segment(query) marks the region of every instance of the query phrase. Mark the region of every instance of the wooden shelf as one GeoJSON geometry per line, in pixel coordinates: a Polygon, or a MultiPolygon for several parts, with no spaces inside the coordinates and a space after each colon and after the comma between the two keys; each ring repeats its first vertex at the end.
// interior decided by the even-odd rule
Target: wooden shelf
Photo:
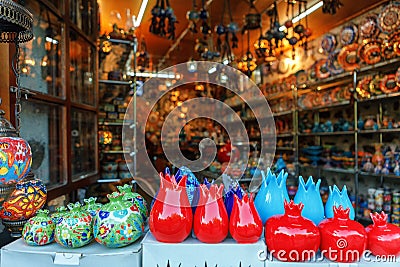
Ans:
{"type": "Polygon", "coordinates": [[[315,132],[309,133],[298,133],[298,135],[303,137],[306,136],[328,136],[345,135],[351,135],[355,133],[355,131],[339,131],[335,132],[321,132],[313,133],[315,132]]]}

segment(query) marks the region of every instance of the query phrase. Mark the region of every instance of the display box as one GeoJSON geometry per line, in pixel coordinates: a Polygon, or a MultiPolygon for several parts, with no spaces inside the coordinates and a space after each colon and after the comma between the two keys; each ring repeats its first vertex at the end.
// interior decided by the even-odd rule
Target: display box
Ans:
{"type": "Polygon", "coordinates": [[[43,246],[29,246],[21,239],[19,239],[1,248],[1,267],[7,267],[26,266],[33,267],[76,266],[85,267],[102,266],[135,267],[142,266],[141,257],[141,244],[139,240],[128,246],[120,248],[108,248],[94,241],[88,245],[80,248],[65,248],[56,243],[43,246]]]}
{"type": "Polygon", "coordinates": [[[166,243],[158,242],[149,231],[144,238],[142,242],[142,256],[143,266],[160,266],[158,267],[175,266],[190,267],[195,266],[200,267],[209,266],[213,266],[252,267],[264,267],[265,261],[259,260],[258,255],[259,251],[266,251],[266,246],[261,238],[258,242],[251,244],[239,244],[231,238],[225,239],[222,243],[212,244],[203,243],[198,240],[191,237],[187,238],[183,243],[166,243]]]}

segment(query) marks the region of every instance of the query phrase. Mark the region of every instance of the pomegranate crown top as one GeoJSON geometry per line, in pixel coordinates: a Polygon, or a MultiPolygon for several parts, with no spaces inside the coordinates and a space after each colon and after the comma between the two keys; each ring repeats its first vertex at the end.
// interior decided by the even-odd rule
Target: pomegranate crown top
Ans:
{"type": "Polygon", "coordinates": [[[383,211],[380,213],[376,212],[374,213],[370,213],[370,216],[374,224],[379,226],[386,225],[387,223],[388,215],[383,211]]]}
{"type": "Polygon", "coordinates": [[[286,198],[284,201],[284,205],[285,213],[286,214],[290,216],[300,216],[303,208],[304,206],[304,204],[300,202],[301,203],[297,204],[292,200],[289,201],[291,202],[287,202],[286,198]]]}
{"type": "Polygon", "coordinates": [[[349,219],[350,209],[351,208],[346,208],[346,209],[341,205],[338,206],[340,207],[334,206],[333,205],[334,217],[334,218],[341,219],[349,219]]]}

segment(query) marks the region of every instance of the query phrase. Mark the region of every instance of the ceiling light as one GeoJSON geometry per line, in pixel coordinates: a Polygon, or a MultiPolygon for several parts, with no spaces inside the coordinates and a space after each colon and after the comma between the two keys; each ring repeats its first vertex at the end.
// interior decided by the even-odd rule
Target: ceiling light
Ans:
{"type": "MultiPolygon", "coordinates": [[[[297,16],[292,19],[292,23],[294,24],[298,22],[299,21],[317,10],[323,6],[323,1],[320,1],[308,9],[301,13],[297,16]]],[[[279,31],[284,31],[286,28],[283,24],[279,29],[279,31]]]]}
{"type": "Polygon", "coordinates": [[[140,26],[145,10],[147,6],[148,0],[142,0],[142,3],[138,13],[137,17],[134,17],[133,20],[133,26],[136,28],[140,26]]]}

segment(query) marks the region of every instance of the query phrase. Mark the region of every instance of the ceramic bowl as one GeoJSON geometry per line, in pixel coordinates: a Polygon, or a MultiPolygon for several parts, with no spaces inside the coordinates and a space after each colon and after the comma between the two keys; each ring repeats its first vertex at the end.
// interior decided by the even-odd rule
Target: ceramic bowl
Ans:
{"type": "Polygon", "coordinates": [[[102,167],[103,171],[112,172],[116,171],[118,166],[119,165],[115,162],[106,162],[104,163],[103,163],[102,167]]]}
{"type": "Polygon", "coordinates": [[[104,172],[101,174],[101,178],[104,179],[117,179],[118,176],[117,172],[104,172]]]}
{"type": "Polygon", "coordinates": [[[128,171],[120,171],[119,174],[119,178],[122,179],[131,178],[132,176],[130,172],[128,171]]]}

